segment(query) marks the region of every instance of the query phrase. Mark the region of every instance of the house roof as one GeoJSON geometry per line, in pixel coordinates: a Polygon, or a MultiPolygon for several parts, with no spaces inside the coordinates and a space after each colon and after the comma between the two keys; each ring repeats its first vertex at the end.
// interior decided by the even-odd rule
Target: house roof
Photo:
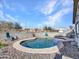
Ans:
{"type": "Polygon", "coordinates": [[[73,10],[73,24],[74,24],[76,19],[75,19],[77,11],[78,0],[72,0],[74,1],[73,10]]]}

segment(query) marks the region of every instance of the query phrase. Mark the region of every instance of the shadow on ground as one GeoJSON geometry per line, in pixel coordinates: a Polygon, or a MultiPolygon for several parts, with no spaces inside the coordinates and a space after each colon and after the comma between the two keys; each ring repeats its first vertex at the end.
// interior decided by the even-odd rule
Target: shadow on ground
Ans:
{"type": "Polygon", "coordinates": [[[71,42],[64,42],[63,45],[64,43],[64,48],[60,50],[61,54],[68,57],[75,59],[79,59],[79,52],[77,46],[73,46],[69,43],[71,42]]]}

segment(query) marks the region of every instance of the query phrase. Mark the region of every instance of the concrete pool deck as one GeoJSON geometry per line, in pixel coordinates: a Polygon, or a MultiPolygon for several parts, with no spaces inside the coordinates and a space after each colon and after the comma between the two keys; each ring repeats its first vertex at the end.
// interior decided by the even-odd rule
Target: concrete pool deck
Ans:
{"type": "Polygon", "coordinates": [[[35,37],[33,38],[28,38],[21,40],[18,41],[13,44],[13,47],[18,50],[24,52],[28,53],[32,53],[37,54],[35,53],[43,54],[47,54],[58,53],[59,51],[58,47],[56,46],[48,48],[39,49],[35,49],[26,47],[24,47],[21,45],[20,44],[21,42],[27,40],[31,40],[35,39],[35,37]]]}
{"type": "MultiPolygon", "coordinates": [[[[6,47],[1,49],[0,49],[0,59],[29,59],[30,58],[30,59],[36,56],[37,57],[37,55],[39,55],[39,54],[35,54],[34,56],[32,53],[29,54],[25,52],[23,52],[16,49],[13,47],[13,41],[9,41],[9,43],[12,43],[12,44],[9,45],[9,46],[6,47]],[[33,57],[30,56],[33,55],[33,57]]],[[[79,51],[77,50],[77,47],[70,44],[70,42],[69,41],[63,42],[64,45],[64,49],[61,49],[60,52],[62,54],[62,59],[79,59],[79,51]],[[63,57],[63,56],[65,56],[63,57]]],[[[48,58],[48,59],[53,59],[53,57],[56,57],[54,56],[52,57],[52,55],[51,56],[52,58],[49,57],[49,58],[48,57],[50,54],[49,55],[43,54],[39,56],[44,56],[44,59],[46,58],[48,58]],[[47,56],[47,57],[45,57],[45,56],[47,56]]],[[[14,44],[16,41],[14,41],[14,44]]],[[[41,57],[41,59],[43,58],[41,57]]],[[[58,59],[60,58],[58,57],[58,59]]]]}
{"type": "MultiPolygon", "coordinates": [[[[27,59],[30,58],[31,59],[32,57],[30,56],[30,54],[27,53],[25,53],[14,48],[13,46],[13,43],[15,43],[17,40],[16,41],[8,41],[9,44],[10,45],[4,48],[0,49],[0,59],[25,59],[25,58],[27,59]]],[[[71,45],[71,43],[69,41],[66,41],[62,43],[64,44],[64,49],[62,49],[60,51],[63,56],[66,56],[61,59],[79,59],[79,52],[76,46],[71,45]]],[[[19,39],[18,40],[21,40],[25,38],[33,37],[31,35],[26,33],[25,31],[24,33],[21,33],[20,32],[17,34],[17,32],[13,34],[15,34],[18,35],[19,37],[22,37],[19,39]],[[22,38],[22,39],[21,38],[22,38]]],[[[5,33],[0,33],[0,37],[3,40],[5,36],[5,33]]],[[[47,57],[49,59],[53,59],[53,57],[52,58],[49,58],[47,57]]],[[[47,58],[43,55],[44,56],[44,59],[47,58]]],[[[52,36],[54,33],[52,33],[52,36]]],[[[37,56],[36,54],[34,56],[37,56]]],[[[39,36],[40,36],[40,35],[39,36]]],[[[64,40],[64,39],[63,39],[64,40]]],[[[7,42],[7,41],[6,42],[7,42]]],[[[42,58],[41,58],[42,59],[42,58]]],[[[59,58],[58,59],[59,59],[59,58]]]]}

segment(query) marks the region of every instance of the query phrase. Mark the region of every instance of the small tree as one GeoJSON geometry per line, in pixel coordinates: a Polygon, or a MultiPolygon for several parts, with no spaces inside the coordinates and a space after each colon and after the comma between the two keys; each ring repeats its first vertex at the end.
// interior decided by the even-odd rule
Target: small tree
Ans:
{"type": "Polygon", "coordinates": [[[43,29],[47,31],[48,29],[48,27],[46,25],[43,29]]]}
{"type": "Polygon", "coordinates": [[[16,22],[15,25],[15,29],[22,29],[22,27],[20,26],[21,25],[16,22]]]}
{"type": "Polygon", "coordinates": [[[52,31],[52,28],[47,26],[46,25],[43,29],[47,31],[52,31]]]}
{"type": "Polygon", "coordinates": [[[1,21],[0,28],[3,29],[12,29],[13,27],[13,23],[11,22],[5,21],[1,21]]]}
{"type": "Polygon", "coordinates": [[[47,30],[52,31],[52,28],[50,27],[47,28],[49,29],[47,30]]]}
{"type": "Polygon", "coordinates": [[[6,22],[6,24],[8,29],[12,29],[13,27],[13,23],[11,22],[6,22]]]}

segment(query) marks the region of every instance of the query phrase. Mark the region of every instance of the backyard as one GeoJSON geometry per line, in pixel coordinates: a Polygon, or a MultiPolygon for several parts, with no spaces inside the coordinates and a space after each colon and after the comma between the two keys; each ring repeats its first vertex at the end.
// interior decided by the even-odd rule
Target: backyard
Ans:
{"type": "Polygon", "coordinates": [[[77,0],[0,0],[0,59],[79,59],[79,1],[77,0]]]}

